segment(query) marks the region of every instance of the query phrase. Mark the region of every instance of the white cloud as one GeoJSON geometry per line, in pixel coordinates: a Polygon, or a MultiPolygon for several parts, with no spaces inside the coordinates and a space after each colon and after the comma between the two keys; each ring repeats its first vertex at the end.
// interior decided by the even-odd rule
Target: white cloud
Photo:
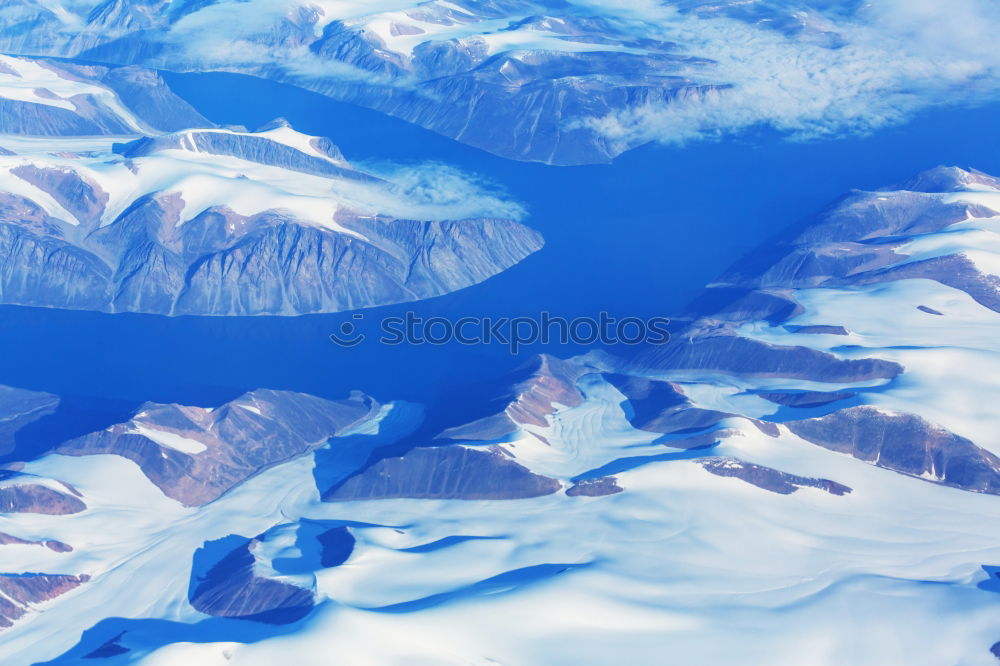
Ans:
{"type": "MultiPolygon", "coordinates": [[[[1000,97],[1000,51],[995,42],[1000,30],[1000,3],[996,0],[718,0],[571,0],[564,8],[541,7],[526,1],[503,3],[511,15],[497,20],[489,3],[467,0],[432,3],[421,0],[220,0],[180,18],[170,26],[166,9],[153,18],[163,29],[155,37],[167,47],[152,64],[179,68],[232,70],[280,79],[329,94],[339,86],[362,83],[415,89],[415,73],[407,71],[407,56],[414,40],[492,33],[507,20],[535,14],[577,14],[602,16],[625,27],[626,34],[675,42],[680,53],[714,61],[715,65],[692,67],[688,75],[694,84],[718,84],[726,87],[674,101],[616,110],[603,117],[566,119],[568,123],[586,124],[625,148],[646,141],[682,142],[736,132],[758,125],[770,125],[799,138],[867,131],[907,119],[920,109],[947,104],[972,104],[1000,97]],[[389,62],[384,75],[335,59],[358,57],[349,47],[339,56],[318,55],[309,48],[332,20],[345,20],[359,28],[366,25],[385,38],[389,18],[415,8],[426,26],[447,24],[449,28],[401,40],[410,46],[395,54],[381,52],[371,57],[389,62]],[[457,29],[434,12],[461,13],[457,29]],[[745,20],[725,17],[726,7],[736,8],[742,16],[759,16],[745,20]],[[782,25],[799,25],[802,29],[781,31],[782,25]],[[683,13],[678,6],[698,9],[683,13]]],[[[536,31],[524,34],[506,32],[490,35],[492,47],[532,46],[550,48],[625,48],[551,39],[536,31]]],[[[97,0],[76,0],[59,5],[84,17],[97,0]]],[[[94,31],[115,30],[106,26],[91,26],[94,31]]],[[[70,20],[67,36],[79,27],[70,20]]]]}
{"type": "Polygon", "coordinates": [[[527,213],[521,204],[514,200],[498,185],[486,179],[441,163],[431,162],[404,165],[384,162],[353,163],[363,170],[377,175],[389,181],[390,187],[370,187],[361,198],[367,198],[370,209],[401,218],[445,220],[484,217],[505,218],[521,220],[527,213]]]}
{"type": "MultiPolygon", "coordinates": [[[[907,119],[921,109],[939,105],[976,103],[1000,96],[1000,50],[995,47],[995,36],[1000,30],[1000,4],[978,0],[875,0],[847,19],[801,10],[797,16],[810,28],[795,35],[729,18],[685,15],[650,1],[582,0],[607,13],[614,12],[650,32],[681,44],[685,53],[713,59],[718,64],[707,70],[712,81],[732,87],[674,103],[644,106],[582,121],[624,147],[652,140],[675,143],[735,132],[757,125],[769,125],[799,138],[868,131],[907,119]],[[815,37],[825,31],[837,33],[836,47],[815,37]]],[[[705,83],[706,69],[691,78],[705,83]]]]}
{"type": "MultiPolygon", "coordinates": [[[[937,105],[974,103],[1000,96],[1000,49],[995,48],[995,35],[1000,33],[1000,4],[992,0],[877,0],[862,4],[820,0],[779,0],[733,3],[743,11],[760,11],[763,21],[729,19],[717,11],[686,13],[660,0],[573,0],[569,12],[602,15],[623,25],[636,37],[655,37],[678,44],[682,53],[715,61],[715,66],[693,68],[689,75],[694,83],[724,86],[675,101],[616,110],[603,117],[569,119],[570,124],[586,124],[624,148],[648,141],[682,142],[736,132],[758,125],[769,125],[799,138],[866,132],[907,119],[921,109],[937,105]],[[792,35],[773,28],[768,16],[784,16],[804,27],[792,35]]],[[[373,74],[311,53],[307,44],[329,20],[354,18],[415,7],[417,0],[388,0],[366,3],[325,0],[305,5],[297,0],[252,0],[253,11],[235,12],[230,1],[212,5],[178,21],[165,37],[191,60],[265,74],[276,65],[306,87],[315,80],[390,84],[389,80],[376,80],[373,74]],[[275,25],[284,24],[295,37],[275,41],[275,25]]],[[[406,76],[390,82],[395,86],[413,86],[406,76]]]]}

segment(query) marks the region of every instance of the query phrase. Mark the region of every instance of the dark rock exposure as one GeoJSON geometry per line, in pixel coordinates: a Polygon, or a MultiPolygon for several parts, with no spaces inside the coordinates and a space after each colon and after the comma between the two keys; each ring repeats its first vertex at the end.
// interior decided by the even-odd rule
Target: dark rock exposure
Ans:
{"type": "Polygon", "coordinates": [[[16,479],[6,482],[0,489],[0,513],[34,513],[52,515],[62,515],[78,513],[86,509],[85,503],[80,499],[67,492],[62,492],[41,484],[16,479]]]}
{"type": "Polygon", "coordinates": [[[1000,494],[1000,458],[979,447],[969,440],[954,434],[915,415],[891,412],[871,406],[857,406],[838,411],[822,417],[784,423],[786,427],[801,438],[828,449],[847,454],[871,464],[932,482],[976,492],[1000,494]]]}
{"type": "Polygon", "coordinates": [[[253,552],[258,543],[257,539],[250,539],[231,550],[209,569],[204,577],[191,581],[190,604],[199,611],[213,616],[255,621],[270,624],[286,624],[297,621],[309,613],[314,606],[312,591],[290,584],[257,575],[254,570],[256,560],[253,552]]]}
{"type": "Polygon", "coordinates": [[[617,479],[611,476],[581,480],[565,490],[566,496],[578,496],[593,497],[604,496],[623,492],[624,489],[617,484],[617,479]]]}
{"type": "Polygon", "coordinates": [[[0,629],[12,626],[14,622],[30,612],[32,605],[53,599],[74,589],[91,579],[87,574],[77,575],[25,573],[23,574],[0,574],[0,629]]]}
{"type": "Polygon", "coordinates": [[[557,480],[535,474],[494,448],[476,449],[452,445],[432,448],[416,448],[399,457],[382,459],[362,472],[347,479],[324,495],[324,501],[336,501],[404,498],[421,499],[495,500],[505,500],[535,497],[554,493],[562,488],[557,480]]]}
{"type": "Polygon", "coordinates": [[[851,488],[828,479],[803,477],[786,473],[767,467],[732,458],[720,457],[701,458],[698,462],[707,471],[718,476],[737,478],[757,487],[779,494],[791,494],[803,487],[810,487],[823,490],[833,495],[841,496],[851,492],[851,488]]]}
{"type": "Polygon", "coordinates": [[[145,475],[168,496],[190,506],[208,503],[252,476],[272,466],[313,451],[339,432],[373,416],[378,404],[359,392],[342,401],[330,401],[299,393],[258,390],[215,409],[148,403],[129,421],[65,443],[57,451],[64,455],[117,454],[139,465],[145,475]]]}

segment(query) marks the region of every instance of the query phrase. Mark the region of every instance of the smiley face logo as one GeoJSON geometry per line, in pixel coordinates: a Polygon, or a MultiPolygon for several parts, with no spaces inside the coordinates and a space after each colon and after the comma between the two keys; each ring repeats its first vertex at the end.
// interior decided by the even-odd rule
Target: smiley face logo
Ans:
{"type": "MultiPolygon", "coordinates": [[[[362,333],[358,332],[356,324],[352,321],[345,321],[340,324],[338,332],[334,332],[329,335],[331,341],[342,347],[353,347],[363,342],[366,336],[362,333]]],[[[358,313],[351,316],[354,321],[360,321],[364,318],[363,314],[358,313]]]]}

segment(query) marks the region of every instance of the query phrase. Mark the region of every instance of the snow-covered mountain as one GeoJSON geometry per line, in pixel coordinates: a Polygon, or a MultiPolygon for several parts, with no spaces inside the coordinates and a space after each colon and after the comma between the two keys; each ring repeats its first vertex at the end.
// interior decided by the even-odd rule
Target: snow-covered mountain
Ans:
{"type": "Polygon", "coordinates": [[[210,123],[183,100],[172,93],[157,73],[140,67],[105,67],[50,60],[17,58],[0,55],[0,135],[58,136],[128,135],[177,130],[192,127],[211,127],[210,123]]]}
{"type": "Polygon", "coordinates": [[[295,314],[338,311],[432,297],[475,284],[513,265],[542,246],[539,234],[507,218],[463,218],[463,210],[431,205],[390,182],[352,167],[329,139],[305,136],[281,121],[254,131],[213,127],[170,92],[156,74],[134,68],[111,69],[11,58],[0,59],[0,103],[10,104],[0,146],[0,303],[121,312],[218,315],[295,314]],[[182,127],[164,134],[153,127],[182,127]]]}
{"type": "MultiPolygon", "coordinates": [[[[139,64],[178,71],[235,71],[282,81],[388,113],[458,140],[510,158],[559,164],[600,163],[649,140],[682,141],[765,124],[812,137],[840,130],[866,130],[900,120],[920,108],[997,94],[996,58],[979,47],[962,14],[885,0],[876,3],[778,0],[673,1],[567,0],[384,0],[377,2],[229,0],[210,2],[171,0],[18,0],[2,7],[0,51],[30,55],[54,55],[124,65],[139,64]]],[[[994,23],[983,23],[986,36],[994,23]]]]}
{"type": "MultiPolygon", "coordinates": [[[[598,353],[566,361],[540,356],[514,374],[428,405],[375,401],[358,393],[336,402],[278,391],[256,391],[215,409],[145,404],[128,420],[13,465],[0,486],[0,562],[4,628],[0,657],[6,663],[270,664],[292,658],[301,663],[502,663],[991,664],[1000,649],[996,568],[1000,559],[1000,453],[992,370],[1000,361],[997,294],[1000,180],[974,171],[940,167],[886,190],[853,193],[735,266],[697,300],[671,342],[626,359],[598,353]]],[[[52,409],[54,397],[8,389],[12,416],[52,409]]]]}
{"type": "Polygon", "coordinates": [[[182,70],[229,70],[275,78],[384,111],[487,150],[520,159],[560,163],[605,161],[628,146],[612,145],[581,122],[632,106],[708,94],[714,86],[701,83],[695,74],[709,62],[678,53],[674,45],[651,38],[639,38],[617,23],[570,4],[516,0],[489,2],[408,1],[381,3],[217,3],[112,1],[67,4],[23,3],[6,7],[6,14],[17,16],[0,31],[0,49],[13,53],[59,55],[122,64],[143,64],[182,70]]]}

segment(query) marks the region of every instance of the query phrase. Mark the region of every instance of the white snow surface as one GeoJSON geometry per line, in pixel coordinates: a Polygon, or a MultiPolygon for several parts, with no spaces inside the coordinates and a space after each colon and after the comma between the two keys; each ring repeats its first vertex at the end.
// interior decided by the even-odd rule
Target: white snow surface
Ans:
{"type": "MultiPolygon", "coordinates": [[[[533,499],[483,501],[399,499],[321,503],[312,472],[322,456],[308,455],[264,471],[207,506],[189,509],[166,497],[130,462],[116,456],[46,457],[26,465],[23,472],[79,488],[89,509],[72,516],[0,515],[0,531],[35,540],[58,539],[75,547],[71,554],[25,547],[0,546],[0,570],[90,573],[92,580],[27,615],[2,634],[0,661],[17,665],[52,659],[71,647],[101,617],[160,618],[191,625],[205,618],[187,602],[192,553],[205,542],[231,535],[269,535],[254,546],[255,573],[311,589],[321,604],[292,632],[269,632],[263,624],[257,641],[244,644],[211,636],[165,645],[139,645],[106,663],[162,666],[382,664],[722,664],[840,666],[994,664],[989,647],[1000,639],[1000,596],[978,586],[989,577],[981,566],[1000,564],[1000,497],[964,491],[886,470],[806,442],[782,426],[773,438],[744,418],[774,415],[777,406],[747,392],[765,390],[858,390],[864,403],[885,410],[917,414],[998,454],[1000,346],[1000,316],[959,290],[923,278],[855,288],[813,288],[795,292],[803,310],[790,324],[843,325],[849,336],[798,334],[760,321],[745,325],[738,333],[775,344],[808,346],[846,358],[877,357],[897,361],[907,370],[896,380],[842,384],[708,372],[660,373],[657,378],[676,382],[696,406],[736,413],[720,424],[718,447],[698,453],[671,448],[672,439],[631,427],[621,393],[597,372],[614,369],[606,356],[576,359],[595,370],[578,380],[584,403],[555,411],[544,426],[530,426],[501,445],[518,463],[568,485],[618,460],[613,472],[624,492],[600,497],[571,497],[562,492],[533,499]],[[300,519],[350,521],[356,547],[344,565],[281,576],[271,562],[303,556],[294,534],[300,519]],[[692,456],[728,456],[803,477],[829,479],[852,489],[841,497],[808,486],[786,496],[706,471],[692,456]],[[563,570],[530,582],[514,575],[496,584],[481,584],[496,576],[542,564],[563,570]],[[443,547],[412,550],[450,537],[467,537],[443,547]]],[[[982,241],[995,219],[967,221],[913,240],[913,252],[994,251],[982,241]]],[[[393,402],[349,435],[377,436],[408,415],[412,406],[393,402]]]]}
{"type": "Polygon", "coordinates": [[[243,217],[272,212],[363,239],[362,235],[339,224],[338,217],[351,215],[424,220],[466,219],[480,217],[521,218],[525,211],[497,188],[457,169],[434,163],[401,165],[377,164],[374,170],[385,174],[373,177],[337,155],[331,156],[317,148],[322,138],[298,132],[285,122],[258,133],[218,128],[189,129],[161,136],[177,138],[179,148],[161,148],[148,155],[128,160],[113,152],[113,145],[156,134],[132,115],[110,89],[61,72],[42,61],[0,55],[0,97],[76,110],[78,95],[121,119],[135,134],[118,137],[40,137],[0,134],[0,147],[16,154],[0,156],[0,191],[31,200],[51,217],[76,227],[85,222],[69,211],[49,192],[12,172],[18,167],[29,166],[75,173],[107,197],[98,224],[109,225],[136,200],[145,196],[172,200],[169,208],[176,211],[175,226],[181,226],[209,209],[223,209],[243,217]],[[274,142],[276,147],[295,149],[307,158],[318,159],[344,170],[343,175],[318,175],[201,150],[194,141],[195,134],[219,134],[274,142]]]}
{"type": "MultiPolygon", "coordinates": [[[[253,536],[280,524],[254,549],[257,575],[277,576],[269,561],[298,555],[291,523],[301,518],[348,520],[377,526],[350,528],[358,543],[345,565],[281,579],[311,588],[323,602],[295,633],[262,634],[257,642],[182,642],[109,661],[170,666],[303,664],[653,664],[730,663],[776,665],[992,664],[989,647],[1000,638],[999,597],[976,586],[987,577],[980,565],[1000,562],[1000,497],[971,493],[896,474],[803,441],[784,429],[772,438],[741,417],[726,420],[720,446],[704,455],[730,456],[800,476],[832,479],[853,489],[843,497],[806,487],[786,496],[704,471],[697,462],[680,458],[646,462],[615,474],[625,492],[603,497],[570,497],[561,493],[533,499],[498,501],[387,500],[322,503],[312,479],[313,454],[268,470],[207,506],[190,510],[162,496],[133,464],[115,456],[47,457],[26,466],[29,473],[70,482],[82,492],[89,509],[78,516],[10,515],[0,519],[0,531],[70,542],[73,554],[46,553],[29,564],[23,551],[0,548],[0,562],[7,571],[40,566],[95,578],[5,631],[0,651],[4,664],[49,659],[68,649],[99,616],[156,617],[194,624],[201,616],[185,600],[193,550],[204,542],[231,534],[253,536]],[[502,573],[548,563],[568,569],[531,583],[510,580],[495,588],[470,587],[502,573]],[[421,553],[407,550],[452,536],[479,537],[421,553]],[[421,600],[433,600],[390,612],[384,608],[421,600]]],[[[945,420],[953,402],[984,387],[992,373],[982,365],[997,349],[979,350],[975,359],[934,359],[935,349],[985,347],[1000,318],[954,290],[916,279],[873,289],[801,291],[805,311],[796,323],[844,323],[862,354],[890,355],[887,343],[928,346],[926,359],[916,350],[896,350],[912,379],[865,397],[874,405],[918,413],[975,439],[996,426],[979,422],[998,401],[979,399],[945,420]],[[912,305],[916,300],[947,312],[946,318],[926,315],[912,305]]],[[[545,427],[528,426],[523,436],[503,445],[523,466],[564,481],[618,459],[680,452],[629,426],[621,393],[595,373],[578,381],[586,399],[580,407],[558,409],[545,427]]],[[[699,383],[688,375],[681,386],[694,402],[747,414],[760,406],[740,399],[733,386],[706,374],[699,383]]],[[[747,327],[745,335],[833,349],[835,336],[806,336],[747,327]]],[[[356,432],[373,434],[398,408],[390,404],[356,432]]],[[[743,377],[746,389],[768,386],[743,377]]]]}
{"type": "Polygon", "coordinates": [[[74,97],[83,95],[103,108],[111,115],[116,116],[137,133],[147,131],[147,126],[125,107],[112,89],[65,75],[44,63],[25,58],[0,55],[0,98],[56,107],[76,112],[80,107],[74,97]]]}
{"type": "Polygon", "coordinates": [[[255,133],[228,130],[192,130],[179,133],[182,148],[160,149],[151,154],[128,160],[111,152],[112,139],[37,139],[0,135],[0,145],[16,153],[0,156],[0,190],[34,201],[50,216],[77,227],[81,222],[45,191],[11,172],[19,166],[30,165],[40,168],[74,172],[109,196],[100,218],[101,226],[113,223],[136,199],[148,195],[160,198],[179,197],[181,203],[174,225],[181,226],[211,208],[223,208],[243,217],[271,211],[355,237],[362,235],[337,223],[339,214],[427,220],[481,217],[519,217],[524,213],[520,206],[482,187],[474,178],[436,164],[417,165],[390,171],[386,178],[363,181],[347,177],[323,176],[220,154],[199,151],[189,138],[192,132],[209,132],[260,137],[294,148],[311,157],[323,159],[350,172],[358,171],[342,160],[330,158],[315,150],[313,137],[286,127],[255,133]],[[459,198],[445,193],[456,186],[463,196],[459,198]]]}
{"type": "Polygon", "coordinates": [[[419,9],[375,13],[349,21],[348,25],[356,26],[365,32],[376,37],[384,48],[407,58],[412,58],[414,49],[419,45],[450,40],[483,46],[482,53],[486,56],[515,51],[546,51],[570,53],[578,52],[613,51],[644,53],[642,49],[628,47],[613,43],[592,43],[574,40],[572,35],[537,28],[531,25],[512,28],[513,24],[532,15],[528,14],[492,18],[477,16],[474,12],[454,4],[445,2],[422,3],[419,9]]]}
{"type": "MultiPolygon", "coordinates": [[[[56,538],[76,546],[74,553],[45,555],[44,563],[67,572],[91,573],[95,579],[6,631],[0,652],[5,664],[51,657],[68,648],[98,616],[159,617],[194,623],[200,616],[185,601],[191,554],[202,542],[235,533],[251,536],[294,517],[343,519],[387,526],[351,528],[359,543],[347,564],[315,573],[315,590],[324,603],[299,631],[250,643],[180,643],[153,650],[141,664],[274,664],[290,659],[302,664],[464,664],[659,663],[663,653],[678,663],[800,664],[806,654],[810,664],[992,663],[988,648],[1000,633],[995,594],[975,587],[985,577],[979,565],[1000,559],[1000,541],[989,527],[1000,520],[1000,500],[901,476],[803,442],[788,433],[771,439],[745,422],[712,454],[729,455],[796,474],[834,479],[854,488],[842,498],[811,488],[780,496],[732,478],[715,477],[686,460],[652,462],[617,475],[625,493],[594,498],[553,495],[536,499],[488,502],[397,500],[323,504],[311,482],[312,455],[271,469],[206,507],[191,510],[163,497],[132,464],[114,456],[50,457],[29,465],[29,472],[63,478],[81,490],[91,509],[74,517],[7,516],[0,524],[5,531],[56,538]],[[539,564],[586,565],[531,584],[510,583],[491,593],[468,590],[468,586],[504,572],[539,564]],[[452,592],[452,599],[407,612],[383,612],[378,608],[452,592]],[[486,537],[427,552],[403,550],[454,535],[486,537]]],[[[554,451],[549,461],[518,455],[539,472],[569,476],[594,463],[649,452],[655,435],[627,429],[615,390],[593,375],[582,381],[588,399],[583,406],[556,414],[547,432],[554,451]]],[[[269,558],[289,555],[291,533],[284,528],[254,550],[262,576],[269,558]]],[[[27,563],[0,547],[7,570],[27,563]]]]}
{"type": "Polygon", "coordinates": [[[207,450],[207,446],[201,442],[170,431],[153,428],[143,425],[139,423],[135,423],[132,432],[142,435],[155,442],[161,446],[185,453],[194,454],[207,450]]]}

